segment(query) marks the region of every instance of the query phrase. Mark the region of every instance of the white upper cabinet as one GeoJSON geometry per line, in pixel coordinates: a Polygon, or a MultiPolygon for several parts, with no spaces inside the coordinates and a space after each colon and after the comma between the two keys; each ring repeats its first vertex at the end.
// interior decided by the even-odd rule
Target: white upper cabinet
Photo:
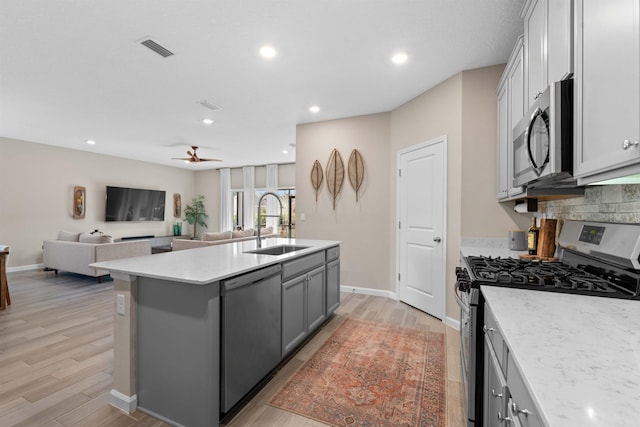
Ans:
{"type": "Polygon", "coordinates": [[[561,80],[571,76],[573,72],[572,59],[572,0],[528,0],[523,7],[522,16],[524,20],[525,90],[526,111],[532,105],[535,100],[547,87],[549,83],[561,80]]]}
{"type": "Polygon", "coordinates": [[[574,175],[580,178],[579,183],[585,183],[637,173],[632,167],[640,163],[640,68],[640,6],[638,0],[576,0],[576,12],[575,101],[575,150],[574,175]]]}
{"type": "Polygon", "coordinates": [[[497,198],[501,200],[512,198],[525,192],[523,187],[513,187],[513,127],[524,117],[524,68],[523,45],[523,35],[517,40],[497,89],[497,98],[498,120],[497,124],[498,140],[498,168],[497,175],[498,179],[497,198]]]}

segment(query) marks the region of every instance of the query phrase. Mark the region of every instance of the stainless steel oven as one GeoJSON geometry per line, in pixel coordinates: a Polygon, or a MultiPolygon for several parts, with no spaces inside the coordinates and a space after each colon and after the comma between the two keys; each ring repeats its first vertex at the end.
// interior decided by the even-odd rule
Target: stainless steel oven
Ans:
{"type": "Polygon", "coordinates": [[[467,427],[482,427],[484,356],[483,348],[484,302],[480,286],[499,286],[530,290],[624,299],[640,300],[640,224],[618,224],[565,220],[558,241],[560,261],[544,262],[510,258],[496,258],[481,256],[470,256],[462,258],[461,267],[456,268],[456,280],[455,295],[461,310],[461,365],[465,396],[465,411],[467,418],[467,427]]]}
{"type": "Polygon", "coordinates": [[[568,181],[570,185],[575,185],[572,175],[573,169],[573,79],[552,83],[543,93],[539,94],[534,104],[520,122],[514,126],[513,157],[514,170],[513,183],[514,187],[526,185],[530,187],[541,186],[547,186],[552,183],[559,184],[563,181],[568,181]]]}
{"type": "Polygon", "coordinates": [[[477,328],[477,322],[482,320],[482,306],[479,301],[481,297],[479,289],[471,288],[471,281],[466,267],[457,267],[456,272],[457,279],[455,289],[456,301],[461,310],[460,331],[460,349],[461,375],[463,384],[464,404],[465,415],[467,419],[467,427],[476,427],[476,420],[481,420],[482,410],[481,405],[477,404],[479,389],[482,383],[482,372],[477,371],[476,366],[483,366],[483,351],[478,349],[479,340],[477,334],[482,333],[482,329],[477,328]]]}

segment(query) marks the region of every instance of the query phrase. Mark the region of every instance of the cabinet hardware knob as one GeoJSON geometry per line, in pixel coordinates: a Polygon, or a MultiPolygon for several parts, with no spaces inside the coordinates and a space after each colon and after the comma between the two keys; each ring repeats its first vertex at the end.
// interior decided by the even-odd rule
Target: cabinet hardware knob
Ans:
{"type": "Polygon", "coordinates": [[[516,414],[523,414],[526,416],[527,416],[533,413],[532,412],[526,409],[520,409],[516,403],[517,402],[512,402],[512,411],[516,414]]]}
{"type": "Polygon", "coordinates": [[[631,147],[637,147],[640,143],[639,141],[633,141],[633,142],[627,139],[626,138],[623,142],[622,147],[625,151],[626,150],[631,147]]]}
{"type": "Polygon", "coordinates": [[[433,241],[438,243],[441,242],[441,238],[440,237],[436,237],[432,239],[434,240],[433,241]]]}
{"type": "Polygon", "coordinates": [[[495,328],[488,328],[485,324],[483,327],[483,331],[486,333],[491,333],[495,331],[495,328]]]}
{"type": "Polygon", "coordinates": [[[502,398],[503,396],[503,394],[501,393],[496,393],[494,389],[491,389],[492,396],[495,398],[502,398]]]}

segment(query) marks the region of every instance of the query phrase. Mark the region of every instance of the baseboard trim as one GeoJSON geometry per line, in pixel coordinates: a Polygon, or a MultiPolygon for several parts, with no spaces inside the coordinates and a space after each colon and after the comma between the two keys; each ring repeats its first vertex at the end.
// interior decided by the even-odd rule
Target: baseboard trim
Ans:
{"type": "Polygon", "coordinates": [[[457,330],[460,330],[460,321],[456,319],[450,317],[446,317],[444,321],[445,324],[457,330]]]}
{"type": "Polygon", "coordinates": [[[341,292],[363,294],[377,296],[386,297],[392,299],[397,300],[398,298],[396,293],[391,291],[368,288],[350,286],[342,285],[340,289],[341,292]]]}
{"type": "MultiPolygon", "coordinates": [[[[390,291],[376,289],[342,285],[341,288],[341,292],[348,293],[353,293],[362,294],[385,297],[396,300],[397,301],[399,299],[397,293],[390,291]]],[[[447,317],[442,320],[445,325],[449,326],[457,330],[460,330],[460,321],[450,317],[447,317]]]]}
{"type": "Polygon", "coordinates": [[[19,266],[15,267],[9,267],[6,269],[7,273],[15,272],[28,271],[42,269],[44,268],[44,264],[40,263],[42,264],[36,264],[19,266]]]}
{"type": "Polygon", "coordinates": [[[110,401],[111,405],[129,414],[133,413],[137,408],[137,395],[127,396],[120,392],[114,389],[112,389],[110,393],[110,401]]]}

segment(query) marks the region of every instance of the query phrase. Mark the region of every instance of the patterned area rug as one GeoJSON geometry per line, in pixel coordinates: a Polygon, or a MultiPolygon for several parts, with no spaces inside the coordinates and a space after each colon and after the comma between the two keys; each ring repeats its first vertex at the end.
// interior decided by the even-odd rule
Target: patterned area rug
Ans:
{"type": "Polygon", "coordinates": [[[334,426],[394,426],[444,427],[446,414],[445,364],[446,359],[444,334],[390,326],[351,319],[347,319],[311,358],[307,361],[268,403],[273,406],[334,426]]]}

